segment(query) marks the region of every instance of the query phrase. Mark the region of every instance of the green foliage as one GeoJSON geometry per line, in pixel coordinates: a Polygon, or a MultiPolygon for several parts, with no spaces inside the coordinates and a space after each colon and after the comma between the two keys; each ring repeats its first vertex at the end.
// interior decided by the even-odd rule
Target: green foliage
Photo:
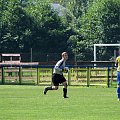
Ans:
{"type": "MultiPolygon", "coordinates": [[[[33,28],[31,36],[31,40],[33,41],[32,46],[34,50],[39,51],[43,51],[47,53],[48,52],[52,52],[57,51],[55,52],[60,52],[64,50],[67,50],[67,40],[71,34],[70,30],[71,28],[69,30],[69,24],[67,24],[67,22],[64,16],[59,17],[57,12],[52,10],[50,5],[48,4],[45,5],[41,7],[43,8],[41,8],[38,6],[32,10],[30,11],[32,12],[28,14],[34,19],[34,27],[36,28],[33,28]],[[36,11],[35,14],[31,14],[35,11],[36,11]],[[40,8],[41,10],[38,9],[40,8]],[[37,12],[40,11],[42,12],[37,12]]],[[[30,9],[29,7],[28,9],[30,9]]]]}
{"type": "MultiPolygon", "coordinates": [[[[0,22],[1,20],[0,24],[1,28],[0,26],[1,36],[0,34],[1,39],[0,44],[1,42],[0,47],[1,52],[8,47],[7,44],[11,43],[12,42],[11,31],[11,20],[12,14],[18,3],[19,2],[17,2],[14,0],[15,1],[9,0],[11,1],[3,0],[2,0],[0,6],[1,4],[1,13],[0,22]]],[[[10,47],[10,45],[8,46],[10,47]]]]}
{"type": "Polygon", "coordinates": [[[83,13],[85,13],[89,6],[92,2],[94,0],[61,0],[61,2],[59,2],[60,4],[64,6],[71,11],[71,12],[74,16],[76,18],[80,17],[83,13]]]}
{"type": "MultiPolygon", "coordinates": [[[[89,51],[90,56],[85,56],[90,60],[93,60],[93,57],[90,57],[93,56],[93,44],[97,43],[118,43],[119,41],[120,35],[119,37],[119,32],[116,31],[119,31],[119,15],[120,5],[120,1],[108,0],[98,0],[94,2],[93,2],[92,6],[89,7],[86,13],[86,14],[83,15],[82,18],[79,18],[80,24],[81,22],[81,27],[80,29],[81,33],[84,37],[84,42],[86,47],[84,47],[84,51],[89,51]]],[[[79,52],[83,52],[82,51],[81,45],[82,46],[81,42],[78,42],[78,49],[80,49],[79,52]]],[[[103,54],[107,56],[103,56],[105,60],[106,58],[110,55],[103,54]]],[[[109,49],[104,49],[104,52],[107,53],[107,50],[109,49]]],[[[101,50],[99,54],[102,54],[103,52],[103,50],[101,50]]]]}
{"type": "Polygon", "coordinates": [[[1,43],[0,47],[1,51],[8,52],[6,51],[13,52],[25,52],[29,51],[31,47],[34,49],[34,52],[41,51],[48,53],[46,52],[55,52],[56,50],[56,53],[61,52],[68,49],[67,45],[67,41],[69,37],[73,32],[72,33],[72,28],[69,26],[72,21],[72,17],[67,13],[67,11],[61,16],[58,15],[58,12],[51,9],[51,5],[48,0],[45,2],[38,0],[32,1],[30,0],[24,3],[20,2],[15,3],[15,6],[12,6],[13,2],[8,2],[8,4],[4,3],[1,4],[5,6],[6,6],[11,10],[7,10],[7,13],[4,14],[5,10],[3,8],[3,17],[1,21],[3,21],[1,27],[1,37],[1,43]],[[4,17],[6,16],[9,17],[9,18],[4,17]],[[3,24],[6,23],[6,26],[3,24]],[[3,29],[6,28],[6,30],[3,29]],[[7,14],[9,13],[10,15],[7,14]]]}
{"type": "MultiPolygon", "coordinates": [[[[119,22],[120,10],[120,1],[118,0],[60,0],[44,0],[46,1],[40,0],[19,0],[21,1],[15,0],[0,0],[0,9],[1,7],[0,16],[0,49],[1,53],[4,52],[11,52],[15,53],[20,52],[26,52],[30,51],[30,48],[33,48],[34,52],[38,52],[53,53],[59,53],[63,51],[69,51],[70,54],[73,55],[73,53],[78,55],[80,60],[93,60],[93,44],[98,43],[119,43],[120,36],[119,34],[120,26],[119,22]]],[[[102,55],[102,54],[106,55],[106,58],[103,56],[106,60],[107,56],[106,54],[109,49],[105,49],[101,48],[98,52],[102,55]]]]}

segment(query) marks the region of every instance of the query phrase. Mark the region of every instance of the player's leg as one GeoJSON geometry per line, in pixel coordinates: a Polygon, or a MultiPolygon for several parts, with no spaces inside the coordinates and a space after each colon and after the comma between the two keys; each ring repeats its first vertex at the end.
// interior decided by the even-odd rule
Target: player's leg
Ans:
{"type": "Polygon", "coordinates": [[[44,93],[46,96],[47,91],[50,90],[57,90],[59,88],[59,84],[58,77],[57,75],[53,74],[52,79],[53,86],[47,87],[44,89],[44,93]]]}
{"type": "Polygon", "coordinates": [[[118,100],[120,101],[120,72],[117,72],[117,87],[116,91],[118,100]]]}
{"type": "Polygon", "coordinates": [[[117,85],[117,91],[116,89],[118,101],[120,101],[120,85],[117,85]]]}
{"type": "Polygon", "coordinates": [[[66,81],[62,83],[64,87],[63,88],[63,96],[64,98],[68,98],[67,95],[67,82],[66,81]]]}
{"type": "Polygon", "coordinates": [[[48,90],[56,90],[60,87],[58,86],[48,86],[50,87],[45,87],[44,92],[44,94],[45,96],[48,90]]]}
{"type": "Polygon", "coordinates": [[[60,83],[62,83],[63,87],[63,96],[64,98],[68,98],[67,95],[67,83],[65,78],[62,74],[60,77],[60,83]]]}

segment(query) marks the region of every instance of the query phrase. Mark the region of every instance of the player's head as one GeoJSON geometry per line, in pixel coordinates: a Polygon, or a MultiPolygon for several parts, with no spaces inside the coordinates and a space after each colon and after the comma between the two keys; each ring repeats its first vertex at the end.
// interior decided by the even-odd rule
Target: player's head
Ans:
{"type": "Polygon", "coordinates": [[[62,54],[61,54],[63,59],[66,60],[68,59],[68,55],[67,52],[62,52],[62,54]]]}

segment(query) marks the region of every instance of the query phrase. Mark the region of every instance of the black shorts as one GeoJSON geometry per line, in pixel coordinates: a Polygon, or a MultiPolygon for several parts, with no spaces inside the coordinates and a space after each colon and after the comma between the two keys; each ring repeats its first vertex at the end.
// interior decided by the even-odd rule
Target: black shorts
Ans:
{"type": "Polygon", "coordinates": [[[66,81],[66,80],[63,75],[55,74],[53,74],[52,79],[53,85],[55,86],[59,86],[59,83],[62,83],[66,81]]]}

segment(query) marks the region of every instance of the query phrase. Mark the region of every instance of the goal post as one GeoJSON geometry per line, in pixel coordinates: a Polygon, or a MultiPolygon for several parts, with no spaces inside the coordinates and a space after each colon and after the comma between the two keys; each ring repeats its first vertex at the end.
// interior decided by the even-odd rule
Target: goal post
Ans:
{"type": "Polygon", "coordinates": [[[103,46],[111,46],[115,47],[117,47],[115,46],[120,47],[120,44],[94,44],[94,62],[96,62],[96,47],[103,46]]]}

